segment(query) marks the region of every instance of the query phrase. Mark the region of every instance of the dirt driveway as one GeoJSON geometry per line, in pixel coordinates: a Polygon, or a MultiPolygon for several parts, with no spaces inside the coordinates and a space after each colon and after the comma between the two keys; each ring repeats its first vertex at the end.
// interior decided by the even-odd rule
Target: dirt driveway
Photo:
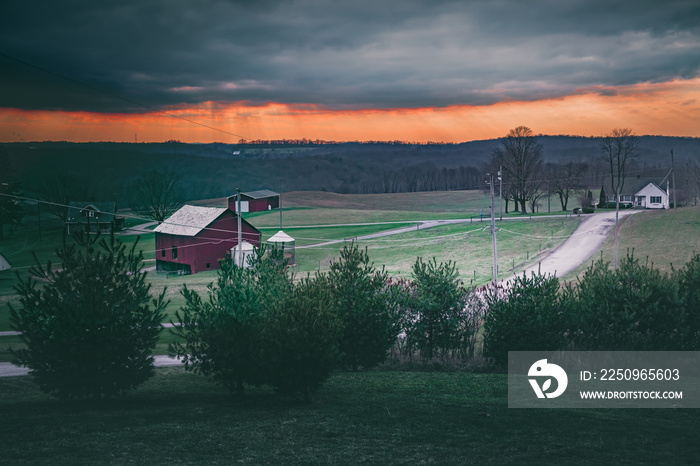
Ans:
{"type": "MultiPolygon", "coordinates": [[[[605,212],[587,216],[571,236],[555,250],[538,263],[526,269],[526,273],[541,271],[545,274],[554,274],[558,277],[562,277],[577,268],[586,261],[602,247],[609,234],[613,232],[615,221],[615,212],[605,212]]],[[[620,218],[641,212],[640,211],[620,211],[620,218]]]]}

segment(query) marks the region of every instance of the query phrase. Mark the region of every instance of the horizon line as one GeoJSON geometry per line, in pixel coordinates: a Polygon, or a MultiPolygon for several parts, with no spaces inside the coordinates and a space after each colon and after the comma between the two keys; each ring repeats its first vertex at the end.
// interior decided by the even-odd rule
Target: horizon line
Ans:
{"type": "MultiPolygon", "coordinates": [[[[238,142],[231,142],[215,141],[203,142],[199,141],[189,142],[171,139],[160,141],[115,141],[111,140],[79,141],[60,140],[0,141],[0,144],[34,144],[57,143],[82,144],[195,144],[214,144],[241,145],[245,144],[254,145],[270,144],[309,145],[369,144],[419,145],[457,145],[475,142],[498,141],[508,136],[496,137],[498,138],[476,139],[455,142],[426,140],[428,141],[386,140],[330,140],[303,138],[257,139],[242,139],[238,142]]],[[[597,135],[551,134],[539,133],[533,137],[560,137],[593,139],[606,137],[606,135],[597,135]]],[[[700,139],[700,136],[686,136],[654,134],[633,135],[640,138],[649,137],[687,139],[700,139]]]]}

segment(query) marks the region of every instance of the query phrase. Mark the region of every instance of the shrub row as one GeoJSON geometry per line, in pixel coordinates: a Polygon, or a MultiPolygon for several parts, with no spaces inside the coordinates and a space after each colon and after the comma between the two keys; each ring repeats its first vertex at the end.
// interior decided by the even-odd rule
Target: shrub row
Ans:
{"type": "Polygon", "coordinates": [[[574,287],[571,283],[561,289],[556,277],[537,275],[518,277],[502,296],[489,295],[484,327],[485,331],[484,348],[486,355],[493,358],[499,366],[507,364],[507,351],[545,350],[600,350],[651,351],[700,350],[700,256],[696,255],[681,269],[666,274],[628,255],[614,271],[602,260],[594,261],[574,287]]]}
{"type": "Polygon", "coordinates": [[[176,315],[181,325],[173,330],[181,342],[171,344],[171,354],[184,359],[187,369],[203,374],[236,391],[243,392],[245,385],[270,384],[279,392],[308,398],[334,368],[353,370],[372,368],[385,360],[390,349],[394,346],[402,355],[427,359],[474,356],[476,337],[485,308],[482,300],[468,300],[474,294],[466,291],[458,279],[458,273],[453,263],[424,262],[420,257],[413,266],[413,280],[393,280],[383,270],[376,270],[366,251],[351,243],[345,246],[327,274],[319,273],[295,283],[287,273],[285,264],[274,250],[269,254],[259,249],[247,268],[239,268],[228,259],[222,262],[217,284],[209,287],[207,300],[185,287],[182,292],[187,304],[176,315]]]}
{"type": "MultiPolygon", "coordinates": [[[[294,281],[280,251],[258,250],[245,269],[237,266],[229,259],[223,260],[216,282],[210,284],[204,296],[185,286],[181,291],[186,303],[176,314],[177,325],[171,330],[178,338],[170,347],[171,355],[181,357],[187,370],[198,372],[241,394],[247,385],[270,385],[280,393],[309,398],[334,369],[364,370],[382,363],[391,351],[404,359],[425,361],[472,360],[482,353],[499,365],[506,364],[508,351],[576,349],[581,350],[698,350],[700,344],[700,256],[695,255],[685,267],[666,275],[629,255],[615,271],[600,260],[592,264],[577,284],[561,287],[556,277],[536,275],[518,277],[506,286],[465,289],[453,262],[415,260],[411,280],[393,279],[372,264],[366,250],[348,244],[327,272],[294,281]]],[[[21,280],[17,287],[21,306],[10,309],[12,327],[21,332],[26,349],[14,351],[17,363],[28,367],[43,390],[64,398],[118,395],[142,383],[153,374],[153,352],[166,304],[164,293],[152,300],[141,269],[142,256],[113,238],[109,240],[86,240],[58,251],[64,267],[59,270],[36,265],[30,279],[21,280]]]]}

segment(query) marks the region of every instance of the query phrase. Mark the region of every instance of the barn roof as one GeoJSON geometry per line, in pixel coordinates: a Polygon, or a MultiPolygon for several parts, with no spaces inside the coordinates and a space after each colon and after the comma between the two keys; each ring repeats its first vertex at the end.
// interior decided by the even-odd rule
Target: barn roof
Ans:
{"type": "Polygon", "coordinates": [[[188,205],[184,205],[170,217],[154,229],[155,232],[183,236],[194,236],[199,233],[228,209],[226,208],[203,207],[188,205]]]}
{"type": "Polygon", "coordinates": [[[258,199],[270,197],[274,197],[279,196],[279,195],[280,194],[270,190],[264,189],[265,190],[260,190],[256,191],[241,193],[241,194],[249,197],[254,199],[258,199]]]}

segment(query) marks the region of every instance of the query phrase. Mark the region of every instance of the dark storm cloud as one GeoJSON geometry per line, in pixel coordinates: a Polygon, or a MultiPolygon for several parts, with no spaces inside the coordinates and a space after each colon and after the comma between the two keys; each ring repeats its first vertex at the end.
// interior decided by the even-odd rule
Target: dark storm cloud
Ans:
{"type": "Polygon", "coordinates": [[[32,2],[5,0],[0,7],[0,53],[40,67],[41,71],[0,55],[0,106],[22,108],[144,112],[136,102],[157,108],[209,101],[247,101],[254,105],[269,102],[318,104],[334,108],[377,108],[491,104],[503,100],[530,100],[567,95],[578,90],[695,77],[700,69],[700,9],[696,1],[546,1],[524,2],[517,0],[458,2],[417,0],[332,2],[324,0],[280,1],[196,1],[150,0],[98,2],[32,2]],[[57,75],[91,86],[84,87],[57,75]],[[125,96],[128,102],[109,95],[125,96]]]}

